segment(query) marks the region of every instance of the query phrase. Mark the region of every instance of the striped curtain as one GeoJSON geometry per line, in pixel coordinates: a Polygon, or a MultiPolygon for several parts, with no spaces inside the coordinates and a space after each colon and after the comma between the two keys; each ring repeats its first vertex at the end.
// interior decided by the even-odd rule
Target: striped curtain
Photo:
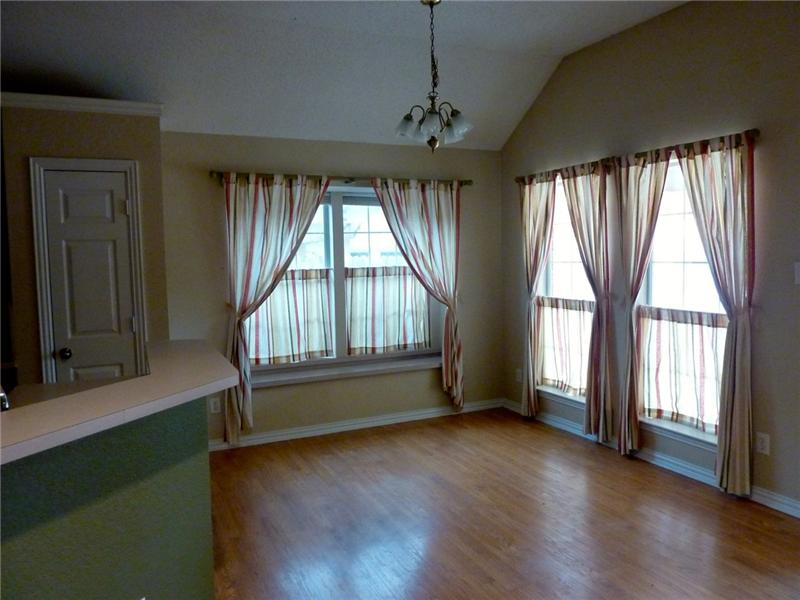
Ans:
{"type": "Polygon", "coordinates": [[[575,396],[584,396],[586,392],[586,379],[593,318],[595,303],[590,301],[537,296],[535,300],[537,328],[538,332],[537,355],[542,357],[535,377],[538,383],[555,387],[575,396]]]}
{"type": "Polygon", "coordinates": [[[627,340],[624,378],[620,387],[620,425],[618,439],[618,449],[623,455],[639,449],[639,415],[642,409],[642,396],[637,393],[637,383],[636,330],[633,309],[649,264],[650,254],[665,184],[671,152],[666,150],[648,152],[637,156],[627,156],[615,159],[613,168],[616,184],[622,271],[625,285],[622,314],[627,328],[627,340]]]}
{"type": "Polygon", "coordinates": [[[270,295],[245,322],[247,342],[253,364],[280,364],[333,356],[332,303],[333,273],[332,269],[306,269],[302,270],[289,270],[270,295]]]}
{"type": "Polygon", "coordinates": [[[750,495],[752,483],[751,331],[750,313],[755,273],[754,226],[754,174],[753,139],[749,133],[728,136],[707,142],[678,146],[676,150],[707,259],[722,303],[729,319],[724,357],[720,397],[720,412],[716,472],[720,489],[738,495],[750,495]]]}
{"type": "Polygon", "coordinates": [[[372,183],[396,242],[407,263],[419,281],[433,298],[446,306],[442,360],[443,388],[449,395],[456,407],[461,408],[464,401],[462,344],[459,330],[457,298],[458,294],[459,233],[460,223],[460,183],[456,181],[399,181],[375,178],[372,183]]]}
{"type": "Polygon", "coordinates": [[[428,295],[409,267],[389,267],[345,268],[345,284],[347,351],[349,355],[372,354],[430,348],[430,330],[428,310],[428,295]]]}
{"type": "Polygon", "coordinates": [[[281,175],[265,176],[227,173],[224,178],[224,185],[227,231],[228,276],[228,301],[232,311],[228,339],[228,357],[239,372],[239,383],[226,395],[225,410],[225,437],[228,442],[237,444],[240,431],[247,427],[252,427],[252,396],[250,376],[250,356],[245,322],[278,286],[298,248],[328,187],[330,179],[301,176],[288,178],[281,175]]]}
{"type": "Polygon", "coordinates": [[[611,336],[610,311],[610,281],[607,201],[606,190],[606,170],[600,162],[562,169],[560,173],[563,180],[569,213],[579,252],[587,277],[595,296],[596,305],[593,318],[586,386],[586,408],[584,414],[584,433],[597,435],[598,442],[606,442],[612,437],[612,409],[610,399],[610,387],[611,377],[609,356],[611,336]]]}
{"type": "Polygon", "coordinates": [[[538,397],[536,388],[540,380],[543,357],[540,347],[539,322],[534,300],[539,281],[545,269],[551,241],[555,206],[556,174],[552,172],[526,178],[520,182],[521,209],[524,257],[528,295],[527,318],[525,333],[525,370],[521,411],[524,416],[534,416],[538,409],[538,397]]]}
{"type": "Polygon", "coordinates": [[[649,417],[668,420],[691,426],[705,432],[717,433],[719,399],[728,317],[723,314],[709,313],[644,306],[638,306],[636,310],[638,323],[636,345],[639,363],[638,396],[644,399],[644,414],[649,417]]]}

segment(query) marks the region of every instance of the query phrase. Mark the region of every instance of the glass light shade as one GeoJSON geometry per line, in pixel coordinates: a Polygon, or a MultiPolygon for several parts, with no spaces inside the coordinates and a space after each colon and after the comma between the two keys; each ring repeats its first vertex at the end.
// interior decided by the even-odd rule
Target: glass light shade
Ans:
{"type": "Polygon", "coordinates": [[[438,113],[432,109],[428,109],[426,113],[425,117],[420,126],[420,128],[426,139],[437,134],[440,129],[440,122],[438,113]]]}
{"type": "Polygon", "coordinates": [[[410,136],[413,140],[421,143],[425,143],[429,136],[423,133],[421,129],[420,123],[415,123],[412,135],[410,136]]]}
{"type": "Polygon", "coordinates": [[[454,130],[456,134],[462,136],[472,129],[473,125],[464,118],[462,113],[458,110],[454,109],[451,114],[451,122],[454,130]]]}
{"type": "Polygon", "coordinates": [[[463,134],[458,134],[455,130],[450,119],[448,121],[442,133],[441,140],[442,144],[450,144],[459,142],[463,140],[464,138],[463,134]]]}
{"type": "Polygon", "coordinates": [[[395,129],[395,134],[399,137],[408,137],[413,138],[415,133],[416,128],[416,124],[411,113],[407,113],[402,119],[395,129]]]}

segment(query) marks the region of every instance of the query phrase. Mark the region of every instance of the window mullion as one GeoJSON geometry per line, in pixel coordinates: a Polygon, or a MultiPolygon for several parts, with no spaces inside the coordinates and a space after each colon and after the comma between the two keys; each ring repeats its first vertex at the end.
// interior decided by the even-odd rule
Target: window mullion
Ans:
{"type": "Polygon", "coordinates": [[[346,322],[345,287],[343,217],[343,196],[341,192],[331,193],[331,206],[332,214],[334,289],[334,320],[335,342],[335,357],[347,357],[346,322]]]}

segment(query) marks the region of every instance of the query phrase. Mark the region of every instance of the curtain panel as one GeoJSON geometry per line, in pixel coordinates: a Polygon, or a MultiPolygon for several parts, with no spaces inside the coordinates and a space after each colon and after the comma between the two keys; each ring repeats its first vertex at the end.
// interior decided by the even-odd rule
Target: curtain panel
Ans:
{"type": "Polygon", "coordinates": [[[333,269],[288,270],[270,295],[245,322],[246,338],[251,362],[256,365],[267,364],[281,364],[333,356],[332,300],[333,280],[333,269]]]}
{"type": "Polygon", "coordinates": [[[637,330],[636,351],[638,359],[638,397],[646,399],[641,411],[648,417],[671,420],[707,432],[717,434],[718,409],[728,317],[723,314],[671,309],[639,305],[636,309],[637,330]]]}
{"type": "Polygon", "coordinates": [[[754,226],[753,136],[747,133],[736,136],[728,136],[706,142],[677,146],[676,151],[713,278],[729,320],[726,337],[719,405],[718,452],[716,470],[719,487],[726,492],[738,495],[750,495],[752,487],[751,330],[750,315],[755,271],[754,226]]]}
{"type": "Polygon", "coordinates": [[[523,240],[523,255],[525,264],[528,296],[526,315],[527,320],[525,332],[525,369],[521,407],[521,413],[525,416],[534,416],[538,410],[537,384],[543,383],[540,378],[543,368],[543,357],[540,340],[538,312],[535,303],[535,295],[547,261],[552,235],[556,187],[556,174],[551,172],[527,178],[520,183],[521,216],[523,240]]]}
{"type": "Polygon", "coordinates": [[[299,246],[329,185],[329,178],[268,176],[227,174],[223,177],[227,230],[228,278],[228,301],[232,310],[228,339],[228,357],[239,372],[239,383],[226,395],[225,410],[225,441],[236,444],[241,430],[252,426],[252,395],[250,375],[250,356],[245,322],[261,305],[279,284],[299,246]]]}
{"type": "Polygon", "coordinates": [[[592,163],[563,169],[559,172],[563,180],[569,213],[579,252],[586,274],[594,294],[596,304],[593,319],[586,382],[586,407],[584,415],[584,433],[596,435],[599,442],[606,442],[612,437],[612,409],[610,401],[610,343],[612,338],[610,316],[610,274],[608,234],[607,177],[606,169],[602,163],[592,163]]]}
{"type": "Polygon", "coordinates": [[[459,330],[457,305],[460,219],[460,183],[456,181],[400,181],[375,178],[372,183],[398,247],[415,276],[432,297],[446,306],[442,360],[443,390],[449,394],[455,407],[462,408],[464,400],[462,343],[459,330]]]}
{"type": "Polygon", "coordinates": [[[615,159],[612,166],[616,189],[622,275],[624,286],[622,301],[623,318],[627,335],[624,378],[620,387],[620,420],[618,442],[619,453],[627,454],[640,448],[639,416],[644,408],[637,382],[639,378],[636,337],[636,321],[633,314],[635,303],[647,271],[655,229],[665,185],[671,150],[660,150],[615,159]]]}
{"type": "Polygon", "coordinates": [[[430,347],[430,329],[428,309],[428,294],[409,267],[363,267],[345,269],[345,284],[347,351],[349,355],[371,354],[424,349],[430,347]]]}
{"type": "Polygon", "coordinates": [[[586,382],[591,334],[595,303],[590,301],[536,296],[535,301],[538,336],[536,352],[537,356],[544,357],[537,363],[536,384],[550,385],[575,396],[584,396],[586,392],[586,382]]]}

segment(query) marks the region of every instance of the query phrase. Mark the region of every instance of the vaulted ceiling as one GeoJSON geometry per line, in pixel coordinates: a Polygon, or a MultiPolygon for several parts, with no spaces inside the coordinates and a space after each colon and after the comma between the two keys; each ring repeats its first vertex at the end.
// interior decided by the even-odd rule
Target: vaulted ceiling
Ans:
{"type": "MultiPolygon", "coordinates": [[[[404,142],[393,136],[394,125],[412,104],[422,102],[429,87],[429,13],[418,1],[385,2],[2,2],[2,89],[6,91],[86,96],[162,103],[164,130],[393,144],[404,142]]],[[[676,6],[681,2],[470,2],[446,0],[436,8],[436,44],[441,78],[440,95],[460,107],[476,128],[459,147],[499,150],[564,56],[676,6]]]]}

